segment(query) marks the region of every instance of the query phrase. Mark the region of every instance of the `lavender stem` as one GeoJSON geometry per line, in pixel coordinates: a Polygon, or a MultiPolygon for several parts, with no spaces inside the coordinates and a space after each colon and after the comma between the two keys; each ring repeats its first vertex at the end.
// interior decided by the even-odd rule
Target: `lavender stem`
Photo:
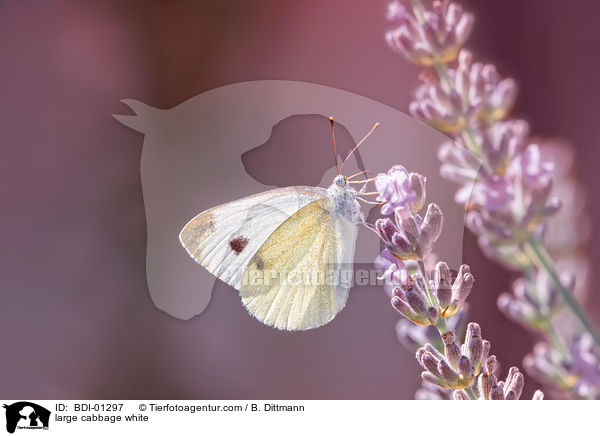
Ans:
{"type": "Polygon", "coordinates": [[[562,357],[566,360],[570,359],[570,356],[562,341],[550,321],[549,321],[546,328],[546,332],[551,342],[556,350],[560,353],[562,357]]]}
{"type": "Polygon", "coordinates": [[[447,328],[446,323],[444,318],[440,317],[436,324],[436,329],[437,327],[439,334],[440,332],[440,336],[445,333],[447,332],[447,328]]]}

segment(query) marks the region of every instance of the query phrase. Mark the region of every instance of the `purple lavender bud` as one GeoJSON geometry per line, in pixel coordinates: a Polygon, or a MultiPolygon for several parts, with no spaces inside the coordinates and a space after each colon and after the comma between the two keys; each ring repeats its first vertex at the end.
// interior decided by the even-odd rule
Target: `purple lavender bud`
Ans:
{"type": "Polygon", "coordinates": [[[470,13],[464,13],[459,21],[456,26],[456,37],[460,44],[464,43],[469,36],[473,27],[474,21],[474,16],[470,13]]]}
{"type": "Polygon", "coordinates": [[[477,175],[477,173],[471,168],[464,168],[455,164],[447,163],[447,158],[443,158],[445,159],[441,159],[443,163],[440,169],[441,176],[445,178],[460,184],[471,184],[477,175]]]}
{"type": "Polygon", "coordinates": [[[413,190],[416,196],[414,201],[411,206],[411,210],[414,214],[420,211],[424,205],[426,200],[426,177],[423,176],[417,173],[413,172],[409,174],[409,180],[411,189],[413,190]]]}
{"type": "Polygon", "coordinates": [[[450,271],[446,263],[442,262],[438,262],[436,266],[433,285],[438,303],[441,309],[442,317],[445,313],[445,309],[450,305],[452,298],[451,280],[450,271]]]}
{"type": "Polygon", "coordinates": [[[479,390],[483,399],[489,399],[490,391],[495,387],[495,383],[492,376],[487,372],[483,372],[479,380],[479,390]]]}
{"type": "Polygon", "coordinates": [[[570,352],[572,356],[572,361],[569,370],[578,373],[580,378],[577,387],[577,394],[583,398],[600,398],[600,358],[592,337],[589,333],[585,333],[571,343],[570,352]]]}
{"type": "Polygon", "coordinates": [[[386,32],[385,37],[386,41],[392,50],[400,54],[408,55],[408,53],[413,45],[414,45],[414,41],[411,36],[409,32],[403,27],[386,32]]]}
{"type": "Polygon", "coordinates": [[[402,315],[412,322],[423,326],[431,324],[426,316],[419,314],[415,313],[404,298],[406,298],[405,294],[402,298],[398,296],[393,296],[391,299],[391,303],[394,308],[402,315]]]}
{"type": "Polygon", "coordinates": [[[470,361],[468,357],[463,355],[459,358],[458,365],[458,370],[461,375],[467,380],[471,379],[473,376],[473,369],[470,361]]]}
{"type": "Polygon", "coordinates": [[[495,355],[492,355],[487,358],[485,366],[485,370],[490,374],[494,374],[496,370],[498,365],[497,360],[495,355]]]}
{"type": "Polygon", "coordinates": [[[445,17],[448,24],[454,26],[458,23],[463,14],[463,10],[460,4],[454,3],[449,4],[446,2],[439,2],[443,7],[444,3],[447,6],[446,15],[445,17]]]}
{"type": "Polygon", "coordinates": [[[455,304],[460,305],[465,301],[469,294],[472,288],[474,282],[474,278],[472,274],[470,274],[470,270],[468,265],[461,265],[456,279],[453,285],[453,300],[455,304]]]}
{"type": "MultiPolygon", "coordinates": [[[[498,300],[498,306],[508,317],[528,327],[545,331],[549,319],[558,308],[562,301],[558,290],[548,275],[540,271],[536,275],[535,283],[531,283],[530,281],[523,278],[515,280],[512,289],[512,294],[502,294],[498,300]]],[[[574,285],[572,279],[573,275],[561,277],[561,280],[566,287],[570,288],[574,285]]]]}
{"type": "Polygon", "coordinates": [[[414,288],[410,288],[405,291],[405,297],[408,304],[413,311],[418,315],[422,316],[426,316],[427,310],[427,306],[424,299],[422,297],[414,288]]]}
{"type": "Polygon", "coordinates": [[[442,378],[431,373],[427,371],[425,371],[421,373],[421,375],[422,379],[430,383],[432,383],[439,386],[443,388],[447,388],[449,387],[446,383],[442,378]]]}
{"type": "Polygon", "coordinates": [[[444,349],[445,355],[449,363],[453,368],[457,369],[461,355],[460,347],[459,347],[458,343],[454,340],[447,342],[447,338],[443,341],[445,342],[444,349]]]}
{"type": "Polygon", "coordinates": [[[492,109],[491,113],[494,119],[498,120],[503,118],[510,112],[517,97],[518,89],[516,82],[512,79],[508,78],[500,81],[489,97],[489,105],[492,109]]]}
{"type": "MultiPolygon", "coordinates": [[[[404,314],[405,311],[409,312],[413,312],[404,300],[398,296],[394,295],[391,299],[391,303],[394,308],[399,311],[399,312],[404,314]]],[[[400,289],[399,288],[395,288],[395,292],[400,289]]]]}
{"type": "Polygon", "coordinates": [[[522,374],[517,367],[511,367],[508,374],[504,388],[504,392],[506,400],[511,399],[517,400],[521,396],[524,385],[524,378],[522,374]]]}
{"type": "Polygon", "coordinates": [[[413,247],[419,244],[418,236],[419,238],[419,229],[417,224],[415,220],[418,215],[414,216],[404,216],[404,217],[399,214],[396,215],[397,222],[399,222],[401,229],[404,235],[413,247]]]}
{"type": "Polygon", "coordinates": [[[391,243],[394,249],[399,255],[408,257],[414,253],[415,249],[408,240],[408,239],[399,233],[394,233],[391,239],[391,243]]]}
{"type": "Polygon", "coordinates": [[[528,280],[524,278],[516,279],[513,285],[513,293],[517,300],[520,300],[524,303],[535,308],[536,311],[540,309],[540,305],[538,300],[537,291],[530,285],[528,280]]]}
{"type": "Polygon", "coordinates": [[[422,24],[423,34],[425,40],[431,48],[436,49],[437,49],[437,34],[432,23],[430,22],[426,22],[422,24]]]}
{"type": "Polygon", "coordinates": [[[441,374],[438,370],[438,365],[440,361],[435,358],[432,354],[426,352],[422,354],[420,362],[423,367],[431,373],[437,376],[441,376],[441,374]]]}
{"type": "Polygon", "coordinates": [[[440,360],[437,368],[442,377],[446,382],[450,386],[456,386],[458,382],[458,373],[453,370],[448,364],[448,363],[443,360],[440,360]]]}
{"type": "Polygon", "coordinates": [[[462,347],[462,353],[470,357],[468,353],[471,346],[471,341],[472,343],[473,338],[478,337],[481,339],[481,327],[476,323],[472,322],[468,324],[465,335],[465,341],[462,347]]]}
{"type": "Polygon", "coordinates": [[[393,236],[399,231],[393,223],[391,219],[387,218],[383,218],[377,220],[375,224],[376,229],[379,234],[386,242],[391,243],[393,236]]]}
{"type": "Polygon", "coordinates": [[[483,66],[481,73],[483,79],[486,85],[497,85],[500,81],[500,76],[497,71],[495,66],[491,64],[488,64],[483,66]]]}
{"type": "Polygon", "coordinates": [[[391,21],[401,20],[405,20],[408,13],[405,7],[398,1],[393,1],[388,5],[386,18],[391,21]]]}
{"type": "Polygon", "coordinates": [[[439,360],[443,360],[444,359],[444,355],[432,345],[430,343],[426,343],[423,348],[439,360]]]}
{"type": "Polygon", "coordinates": [[[409,104],[409,113],[414,117],[418,119],[423,120],[425,119],[425,116],[421,108],[421,102],[415,101],[414,101],[409,104]]]}
{"type": "Polygon", "coordinates": [[[489,394],[489,399],[492,400],[504,400],[504,393],[502,388],[500,385],[491,389],[490,393],[489,394]]]}
{"type": "Polygon", "coordinates": [[[483,355],[483,342],[481,338],[482,337],[474,336],[471,340],[467,351],[467,355],[471,361],[472,364],[477,374],[481,364],[481,359],[483,355]]]}
{"type": "Polygon", "coordinates": [[[466,332],[466,336],[467,340],[470,340],[470,338],[475,337],[481,337],[481,328],[478,323],[472,322],[468,324],[466,332]]]}
{"type": "Polygon", "coordinates": [[[438,205],[434,203],[430,203],[427,209],[423,223],[420,229],[420,233],[419,242],[422,247],[430,247],[439,237],[441,233],[443,224],[443,215],[438,205]]]}
{"type": "Polygon", "coordinates": [[[543,161],[539,146],[536,144],[529,144],[525,149],[513,163],[509,170],[511,175],[518,176],[523,179],[523,183],[527,188],[538,191],[545,189],[552,179],[552,173],[554,169],[554,165],[550,162],[543,161]]]}
{"type": "Polygon", "coordinates": [[[422,360],[423,356],[427,353],[427,350],[423,347],[419,347],[415,353],[415,357],[417,361],[418,361],[420,365],[424,365],[422,364],[422,360]]]}
{"type": "Polygon", "coordinates": [[[544,393],[540,390],[536,390],[532,398],[532,400],[543,400],[544,398],[544,393]]]}
{"type": "Polygon", "coordinates": [[[397,29],[396,29],[388,31],[385,35],[385,39],[388,45],[394,52],[398,53],[402,53],[404,49],[401,44],[399,40],[399,30],[397,29]]]}
{"type": "Polygon", "coordinates": [[[441,261],[436,264],[434,278],[435,287],[438,288],[444,287],[445,288],[451,288],[451,272],[446,262],[441,261]]]}
{"type": "Polygon", "coordinates": [[[499,295],[497,302],[498,308],[509,318],[515,321],[531,327],[535,324],[534,323],[531,308],[523,303],[523,302],[516,299],[511,295],[507,293],[499,295]]]}
{"type": "Polygon", "coordinates": [[[485,362],[487,361],[490,349],[491,349],[491,345],[489,341],[487,340],[483,340],[483,347],[482,355],[480,359],[479,364],[476,368],[478,374],[481,370],[485,362]]]}

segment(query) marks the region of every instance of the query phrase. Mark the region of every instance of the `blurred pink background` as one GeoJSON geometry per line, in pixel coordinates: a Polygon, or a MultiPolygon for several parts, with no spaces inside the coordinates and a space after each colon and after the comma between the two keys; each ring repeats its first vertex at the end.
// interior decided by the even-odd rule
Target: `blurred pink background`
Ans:
{"type": "MultiPolygon", "coordinates": [[[[237,295],[224,285],[217,286],[206,312],[188,322],[175,319],[154,308],[146,288],[145,259],[146,230],[139,171],[142,136],[115,121],[109,114],[123,112],[120,98],[132,98],[166,109],[202,92],[224,84],[257,79],[301,80],[349,90],[406,111],[420,71],[388,50],[382,35],[392,25],[385,20],[385,1],[207,1],[67,1],[43,2],[0,2],[0,96],[1,201],[0,326],[4,334],[4,351],[0,356],[0,396],[5,398],[58,399],[159,398],[412,399],[420,372],[413,356],[397,342],[393,328],[398,317],[382,294],[358,292],[335,326],[302,334],[287,334],[264,327],[246,315],[237,295]]],[[[521,90],[516,114],[530,120],[534,134],[568,137],[575,145],[580,177],[591,190],[598,182],[598,81],[600,38],[596,28],[600,4],[594,1],[524,0],[494,2],[460,1],[476,15],[476,27],[468,45],[481,59],[496,63],[502,72],[517,78],[521,90]]],[[[470,299],[472,319],[478,321],[505,369],[520,362],[535,340],[496,310],[496,296],[508,288],[511,276],[481,256],[473,237],[465,235],[465,257],[478,281],[470,299]]],[[[600,203],[591,191],[588,208],[595,223],[600,217],[600,203]]],[[[592,292],[586,306],[598,321],[600,296],[592,292]]],[[[590,242],[594,266],[598,256],[598,232],[593,231],[590,242]]],[[[526,398],[539,386],[528,376],[526,398]]]]}

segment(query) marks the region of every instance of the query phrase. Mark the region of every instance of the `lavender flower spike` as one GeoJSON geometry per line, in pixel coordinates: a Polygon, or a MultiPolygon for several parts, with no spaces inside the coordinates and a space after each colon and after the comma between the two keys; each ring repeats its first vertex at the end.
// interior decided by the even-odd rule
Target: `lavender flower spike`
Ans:
{"type": "Polygon", "coordinates": [[[415,5],[412,15],[400,2],[395,1],[388,6],[388,19],[398,21],[400,25],[397,29],[390,31],[386,34],[386,40],[393,50],[404,55],[408,59],[423,66],[430,66],[440,61],[449,62],[455,59],[460,49],[470,34],[474,20],[471,14],[463,12],[461,7],[455,3],[445,1],[435,1],[433,5],[433,12],[423,10],[419,5],[415,5]]]}
{"type": "Polygon", "coordinates": [[[511,109],[515,101],[517,93],[517,87],[513,78],[502,79],[494,66],[490,64],[472,63],[472,54],[466,50],[462,50],[459,55],[458,68],[454,70],[449,70],[445,86],[433,76],[426,74],[422,76],[425,83],[416,90],[416,99],[410,104],[409,109],[412,115],[421,120],[446,133],[456,133],[469,124],[471,119],[478,119],[488,123],[504,119],[511,109]]]}
{"type": "Polygon", "coordinates": [[[390,254],[403,261],[411,260],[420,262],[431,252],[433,245],[440,236],[443,223],[443,216],[439,207],[435,204],[429,205],[423,218],[417,213],[424,207],[426,196],[425,177],[416,173],[408,173],[405,168],[399,165],[395,165],[386,173],[382,173],[377,176],[375,182],[378,193],[378,200],[384,202],[380,212],[385,215],[394,215],[394,221],[388,218],[381,219],[376,222],[376,229],[390,254]]]}
{"type": "Polygon", "coordinates": [[[518,399],[522,392],[524,382],[523,375],[515,368],[511,368],[506,381],[498,381],[493,374],[495,357],[488,357],[491,346],[489,341],[482,339],[480,326],[470,322],[466,330],[464,343],[460,343],[454,330],[447,327],[460,325],[462,316],[457,316],[452,322],[446,323],[446,318],[451,318],[461,310],[473,286],[474,279],[467,264],[461,266],[454,281],[447,263],[441,261],[437,263],[433,280],[429,279],[424,264],[432,252],[434,244],[441,234],[443,221],[442,212],[436,204],[429,204],[424,217],[419,214],[426,195],[425,178],[415,173],[409,174],[402,166],[393,166],[387,174],[378,175],[376,185],[380,195],[386,202],[382,208],[382,213],[394,214],[395,220],[388,218],[378,220],[375,229],[386,246],[376,261],[376,265],[383,272],[386,288],[392,287],[391,304],[408,322],[399,322],[397,331],[401,340],[410,345],[423,345],[416,351],[416,357],[423,370],[422,374],[423,386],[417,393],[417,398],[466,400],[471,399],[518,399]],[[437,339],[430,336],[437,331],[437,339]],[[478,389],[475,385],[477,379],[480,385],[478,389]]]}
{"type": "MultiPolygon", "coordinates": [[[[417,360],[423,368],[422,379],[443,389],[454,389],[454,399],[460,400],[469,399],[514,400],[519,399],[522,393],[524,385],[524,377],[517,367],[511,367],[505,381],[499,381],[494,372],[497,363],[495,356],[487,356],[489,349],[489,342],[481,339],[481,329],[477,323],[470,323],[467,332],[467,337],[464,344],[460,347],[452,331],[442,335],[446,346],[443,354],[428,343],[415,352],[417,360]],[[473,384],[478,380],[477,389],[473,384]]],[[[543,399],[543,394],[539,391],[534,395],[534,399],[543,399]]]]}
{"type": "Polygon", "coordinates": [[[570,348],[569,358],[565,358],[561,353],[546,343],[539,343],[534,347],[533,352],[524,358],[523,363],[528,372],[541,382],[551,386],[558,396],[565,398],[588,399],[600,399],[600,358],[590,335],[585,334],[573,342],[570,348]]]}
{"type": "MultiPolygon", "coordinates": [[[[513,79],[501,77],[494,65],[474,62],[472,53],[462,48],[473,24],[473,17],[454,3],[433,0],[433,8],[426,9],[421,0],[411,0],[411,11],[394,1],[390,6],[387,17],[399,22],[399,27],[387,33],[386,40],[392,49],[415,63],[428,67],[420,76],[423,82],[409,108],[413,116],[452,136],[453,142],[442,145],[439,154],[442,175],[459,185],[454,199],[467,209],[466,225],[477,237],[482,251],[508,269],[518,271],[525,276],[515,282],[512,294],[504,293],[498,301],[499,308],[509,317],[528,327],[544,333],[550,343],[540,346],[523,362],[529,371],[565,396],[573,398],[594,397],[597,390],[594,372],[575,368],[579,359],[578,339],[584,331],[596,344],[586,356],[600,356],[600,332],[589,320],[577,299],[581,294],[575,291],[571,273],[554,256],[547,226],[561,208],[561,201],[552,194],[556,173],[555,164],[562,165],[556,158],[548,159],[546,151],[528,138],[529,128],[525,121],[508,118],[517,97],[517,85],[513,79]],[[567,324],[576,328],[563,329],[567,324]]],[[[482,374],[483,397],[495,399],[518,397],[521,375],[513,371],[506,382],[493,383],[492,375],[482,374]]],[[[441,318],[451,312],[453,294],[436,279],[430,303],[435,305],[441,318]]],[[[565,199],[570,209],[581,208],[581,194],[578,201],[570,198],[567,191],[565,199]]],[[[562,218],[562,225],[577,226],[577,220],[562,218]]],[[[581,233],[576,230],[561,229],[560,234],[570,235],[581,233]]],[[[582,262],[580,254],[573,268],[580,271],[582,262]]],[[[415,256],[421,260],[430,252],[428,248],[415,256]]],[[[573,215],[569,209],[562,215],[573,215]]]]}

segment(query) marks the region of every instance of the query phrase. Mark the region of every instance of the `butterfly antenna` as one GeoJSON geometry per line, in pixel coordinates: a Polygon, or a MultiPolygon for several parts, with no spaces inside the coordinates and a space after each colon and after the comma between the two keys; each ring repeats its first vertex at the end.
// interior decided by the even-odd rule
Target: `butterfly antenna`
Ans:
{"type": "Polygon", "coordinates": [[[335,137],[334,130],[334,119],[333,117],[329,117],[331,128],[333,144],[334,161],[337,175],[341,174],[340,173],[338,167],[337,153],[335,137]]]}
{"type": "Polygon", "coordinates": [[[375,174],[368,170],[364,170],[348,177],[348,178],[346,179],[351,180],[356,177],[363,174],[366,174],[373,177],[375,176],[375,174]]]}
{"type": "Polygon", "coordinates": [[[340,170],[341,170],[350,157],[359,147],[380,125],[380,123],[376,123],[373,127],[365,136],[352,150],[345,159],[342,163],[340,170]]]}

